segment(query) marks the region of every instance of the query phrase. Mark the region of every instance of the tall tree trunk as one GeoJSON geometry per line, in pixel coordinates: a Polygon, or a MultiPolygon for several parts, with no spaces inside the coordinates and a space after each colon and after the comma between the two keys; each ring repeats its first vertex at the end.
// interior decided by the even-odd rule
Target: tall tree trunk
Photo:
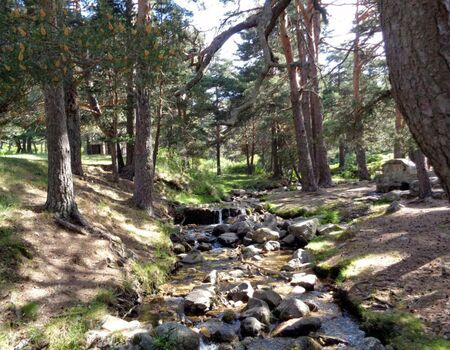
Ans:
{"type": "Polygon", "coordinates": [[[296,68],[290,65],[294,61],[293,58],[292,49],[286,26],[286,13],[284,12],[280,17],[280,37],[288,67],[288,73],[290,85],[290,97],[294,121],[296,144],[297,142],[297,150],[299,161],[299,168],[302,180],[302,191],[311,192],[317,191],[318,188],[311,159],[311,155],[306,132],[300,100],[301,97],[299,87],[296,68]]]}
{"type": "Polygon", "coordinates": [[[279,138],[278,131],[277,122],[273,120],[271,129],[272,131],[272,147],[271,151],[272,165],[271,163],[273,178],[276,179],[280,179],[282,176],[281,166],[279,157],[278,152],[279,145],[278,142],[278,136],[279,138]]]}
{"type": "Polygon", "coordinates": [[[119,174],[125,166],[125,163],[123,157],[122,150],[120,144],[120,142],[116,142],[116,144],[118,164],[119,174]]]}
{"type": "Polygon", "coordinates": [[[362,69],[362,65],[360,47],[360,23],[359,8],[360,0],[356,0],[355,30],[354,51],[353,74],[353,86],[354,108],[354,139],[359,181],[360,180],[370,180],[370,176],[367,168],[366,155],[366,151],[364,143],[364,126],[360,110],[361,102],[362,104],[360,93],[360,82],[362,69]]]}
{"type": "Polygon", "coordinates": [[[43,91],[45,102],[47,136],[48,150],[48,182],[46,208],[50,211],[58,213],[62,217],[70,219],[77,210],[74,197],[71,166],[70,146],[68,137],[66,116],[65,111],[63,82],[53,83],[44,83],[43,91]]]}
{"type": "Polygon", "coordinates": [[[216,156],[216,172],[218,176],[222,175],[221,162],[221,134],[220,125],[218,124],[216,124],[215,129],[215,136],[216,156]]]}
{"type": "Polygon", "coordinates": [[[432,188],[431,184],[426,168],[424,154],[418,149],[410,151],[410,157],[416,165],[417,174],[419,183],[419,198],[424,199],[432,195],[432,188]]]}
{"type": "Polygon", "coordinates": [[[32,138],[31,136],[27,136],[26,139],[26,152],[31,154],[32,152],[32,138]]]}
{"type": "Polygon", "coordinates": [[[134,137],[135,133],[134,129],[135,123],[135,101],[133,72],[131,70],[127,77],[127,90],[126,113],[126,129],[127,135],[126,158],[126,166],[132,166],[133,162],[134,150],[134,137]]]}
{"type": "Polygon", "coordinates": [[[118,160],[116,143],[114,141],[110,141],[109,143],[108,141],[108,147],[111,157],[112,168],[113,180],[114,182],[118,182],[119,180],[119,173],[118,160]]]}
{"type": "Polygon", "coordinates": [[[156,172],[156,168],[159,149],[162,119],[163,111],[163,90],[164,84],[163,80],[160,81],[159,90],[158,106],[157,109],[156,122],[155,143],[153,153],[153,169],[154,173],[156,172]]]}
{"type": "Polygon", "coordinates": [[[395,99],[414,137],[425,156],[429,158],[450,200],[450,47],[450,5],[448,1],[440,1],[422,0],[398,2],[396,1],[380,0],[381,21],[386,49],[387,62],[389,67],[393,93],[395,99]]]}
{"type": "MultiPolygon", "coordinates": [[[[137,58],[136,80],[136,90],[137,106],[136,129],[134,163],[135,170],[134,185],[134,202],[137,207],[148,212],[151,215],[153,215],[153,176],[154,172],[153,168],[152,149],[151,118],[149,100],[149,89],[147,85],[147,81],[148,77],[146,64],[141,56],[137,58]]],[[[150,0],[138,0],[137,29],[142,36],[146,35],[145,28],[150,22],[150,0]]]]}
{"type": "Polygon", "coordinates": [[[399,109],[397,107],[396,111],[395,128],[394,154],[394,158],[402,158],[404,157],[404,153],[402,147],[401,132],[403,128],[403,118],[401,113],[399,109]]]}
{"type": "Polygon", "coordinates": [[[339,169],[342,170],[345,168],[346,162],[346,147],[345,142],[343,138],[340,138],[339,141],[339,169]]]}
{"type": "Polygon", "coordinates": [[[75,83],[72,70],[66,76],[64,82],[64,90],[65,110],[66,114],[68,135],[71,153],[71,161],[72,173],[79,176],[83,176],[81,153],[81,122],[78,101],[78,95],[76,83],[75,83]]]}

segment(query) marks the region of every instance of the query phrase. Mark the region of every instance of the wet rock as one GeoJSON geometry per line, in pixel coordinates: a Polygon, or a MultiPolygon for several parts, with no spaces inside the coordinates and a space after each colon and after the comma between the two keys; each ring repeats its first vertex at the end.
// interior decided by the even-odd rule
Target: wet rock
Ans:
{"type": "Polygon", "coordinates": [[[175,243],[173,246],[172,251],[173,249],[174,254],[182,254],[186,252],[186,249],[183,244],[179,243],[175,243]]]}
{"type": "Polygon", "coordinates": [[[273,251],[280,250],[281,244],[280,246],[280,242],[276,241],[269,241],[265,243],[263,249],[265,250],[263,251],[269,252],[273,251]]]}
{"type": "Polygon", "coordinates": [[[269,308],[273,309],[274,308],[275,308],[280,304],[282,300],[281,296],[270,288],[268,287],[261,287],[263,288],[259,288],[255,291],[253,297],[262,300],[268,304],[269,308]]]}
{"type": "Polygon", "coordinates": [[[212,250],[212,244],[206,242],[203,242],[199,243],[199,244],[197,248],[200,251],[208,251],[212,250]]]}
{"type": "Polygon", "coordinates": [[[227,233],[225,232],[230,232],[230,229],[231,225],[225,224],[219,224],[213,228],[212,233],[215,236],[219,236],[222,234],[227,233]]]}
{"type": "Polygon", "coordinates": [[[203,282],[206,283],[210,283],[211,285],[215,285],[217,282],[218,275],[217,270],[212,270],[204,277],[203,282]]]}
{"type": "Polygon", "coordinates": [[[208,341],[216,343],[231,343],[238,339],[235,329],[231,325],[218,320],[213,319],[199,325],[199,329],[202,334],[208,341]]]}
{"type": "Polygon", "coordinates": [[[320,318],[316,317],[303,317],[305,318],[292,319],[284,322],[280,324],[276,327],[272,333],[272,337],[286,337],[307,336],[309,333],[317,331],[321,326],[321,322],[320,318]]]}
{"type": "Polygon", "coordinates": [[[102,329],[112,332],[118,332],[140,328],[141,326],[140,322],[135,320],[129,322],[120,318],[111,315],[107,315],[103,320],[102,329]]]}
{"type": "Polygon", "coordinates": [[[299,259],[302,264],[311,262],[312,260],[312,256],[310,252],[304,249],[299,249],[295,251],[292,258],[295,259],[299,259]]]}
{"type": "Polygon", "coordinates": [[[196,250],[189,252],[181,261],[182,263],[187,264],[195,264],[200,263],[204,261],[204,259],[200,252],[196,250]]]}
{"type": "Polygon", "coordinates": [[[244,302],[248,302],[249,298],[253,297],[254,290],[250,282],[246,281],[244,281],[227,292],[227,298],[235,302],[240,301],[244,302]]]}
{"type": "Polygon", "coordinates": [[[222,316],[222,321],[228,323],[232,323],[237,319],[237,315],[236,314],[233,310],[229,309],[230,310],[225,310],[222,316]]]}
{"type": "Polygon", "coordinates": [[[242,251],[245,258],[250,258],[261,253],[263,251],[259,248],[258,248],[254,245],[251,245],[244,247],[242,251]]]}
{"type": "Polygon", "coordinates": [[[316,284],[317,284],[318,280],[317,276],[313,274],[299,273],[293,275],[290,284],[294,286],[300,286],[304,288],[308,291],[314,290],[316,284]]]}
{"type": "Polygon", "coordinates": [[[291,234],[289,234],[283,238],[282,241],[283,244],[288,246],[292,246],[296,242],[296,238],[295,235],[291,234]]]}
{"type": "Polygon", "coordinates": [[[242,336],[246,336],[255,337],[261,335],[261,334],[265,329],[265,325],[253,317],[251,317],[244,319],[241,323],[241,332],[242,336]]]}
{"type": "Polygon", "coordinates": [[[279,234],[278,232],[266,227],[262,228],[260,228],[255,231],[254,232],[252,238],[254,242],[259,243],[264,243],[268,241],[275,241],[279,240],[279,234]]]}
{"type": "Polygon", "coordinates": [[[397,201],[393,201],[385,211],[385,214],[389,215],[399,211],[403,208],[405,207],[397,201]]]}
{"type": "Polygon", "coordinates": [[[278,316],[281,321],[285,321],[296,318],[300,318],[309,315],[310,311],[309,307],[305,303],[298,299],[292,297],[282,301],[279,305],[274,311],[274,314],[278,316]]]}
{"type": "Polygon", "coordinates": [[[218,239],[219,243],[223,245],[223,246],[230,247],[236,245],[239,240],[239,237],[233,232],[228,232],[219,236],[218,239]]]}
{"type": "Polygon", "coordinates": [[[285,271],[298,271],[304,267],[306,265],[299,259],[291,259],[289,262],[282,266],[282,270],[285,271]]]}
{"type": "Polygon", "coordinates": [[[377,339],[372,337],[369,337],[364,339],[354,347],[354,350],[384,350],[386,349],[381,342],[377,339]]]}
{"type": "Polygon", "coordinates": [[[316,217],[312,219],[297,221],[291,225],[290,225],[288,229],[289,233],[293,234],[297,239],[306,244],[314,238],[316,234],[317,230],[319,226],[319,221],[316,217]]]}
{"type": "Polygon", "coordinates": [[[322,349],[318,343],[312,339],[307,337],[300,337],[296,338],[278,338],[256,339],[249,339],[243,342],[246,350],[290,350],[294,349],[309,350],[318,350],[322,349]]]}
{"type": "Polygon", "coordinates": [[[259,321],[267,325],[271,324],[270,323],[271,315],[269,307],[268,308],[267,303],[265,306],[255,307],[249,309],[245,311],[241,314],[241,318],[255,318],[259,321]]]}
{"type": "Polygon", "coordinates": [[[230,231],[233,232],[234,232],[240,237],[242,237],[252,230],[252,226],[246,221],[238,221],[230,227],[230,231]]]}
{"type": "Polygon", "coordinates": [[[185,326],[184,325],[172,322],[168,322],[170,323],[165,323],[159,326],[155,329],[155,335],[159,337],[163,337],[167,339],[169,343],[176,344],[177,350],[187,350],[198,349],[200,344],[200,336],[195,332],[185,326]]]}
{"type": "Polygon", "coordinates": [[[249,299],[245,308],[244,311],[252,308],[259,307],[264,307],[268,309],[269,308],[268,304],[264,301],[260,299],[253,297],[249,299]]]}
{"type": "Polygon", "coordinates": [[[211,308],[211,304],[215,294],[214,288],[210,286],[206,285],[202,286],[196,288],[191,291],[185,299],[184,304],[184,312],[188,315],[203,315],[211,308]]]}
{"type": "Polygon", "coordinates": [[[300,286],[295,286],[291,291],[289,295],[289,296],[298,298],[299,297],[306,293],[306,289],[304,287],[300,286]]]}

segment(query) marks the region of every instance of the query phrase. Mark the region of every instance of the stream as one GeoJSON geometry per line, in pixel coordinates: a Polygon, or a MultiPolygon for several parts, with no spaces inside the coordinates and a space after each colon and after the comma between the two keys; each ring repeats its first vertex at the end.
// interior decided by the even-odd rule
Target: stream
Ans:
{"type": "MultiPolygon", "coordinates": [[[[263,211],[255,193],[242,196],[242,190],[226,208],[207,208],[203,217],[200,209],[187,209],[181,223],[190,223],[180,227],[180,234],[173,236],[174,250],[178,254],[180,261],[168,282],[160,286],[157,294],[144,300],[139,311],[140,321],[150,323],[155,327],[168,323],[184,324],[200,335],[200,350],[249,349],[253,350],[316,349],[351,349],[366,350],[385,349],[377,339],[367,338],[354,319],[341,309],[335,301],[332,287],[319,280],[314,274],[309,253],[302,249],[308,240],[325,229],[318,226],[317,220],[285,220],[263,211]],[[214,223],[204,224],[207,216],[214,223]]],[[[188,349],[181,340],[176,340],[178,349],[188,349]]]]}

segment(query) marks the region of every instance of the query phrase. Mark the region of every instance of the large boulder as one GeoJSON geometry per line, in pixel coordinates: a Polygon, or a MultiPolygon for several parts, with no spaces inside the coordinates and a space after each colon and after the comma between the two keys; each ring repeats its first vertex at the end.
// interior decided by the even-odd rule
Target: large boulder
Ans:
{"type": "Polygon", "coordinates": [[[279,324],[273,331],[272,334],[273,337],[291,337],[306,336],[313,332],[317,331],[321,326],[321,322],[320,318],[316,317],[306,317],[302,318],[292,319],[279,324]]]}
{"type": "Polygon", "coordinates": [[[311,253],[307,250],[303,249],[297,249],[293,254],[292,259],[299,259],[302,264],[309,263],[312,261],[312,257],[311,253]]]}
{"type": "Polygon", "coordinates": [[[239,237],[235,234],[237,233],[230,232],[228,232],[219,236],[218,239],[219,243],[227,247],[231,247],[235,246],[238,242],[239,241],[239,237]]]}
{"type": "Polygon", "coordinates": [[[263,323],[269,326],[271,318],[271,313],[269,308],[266,303],[266,305],[264,306],[259,306],[248,309],[242,313],[241,314],[241,318],[251,318],[251,317],[255,318],[262,323],[263,323]]]}
{"type": "Polygon", "coordinates": [[[318,279],[316,275],[312,274],[301,273],[297,273],[292,276],[290,283],[293,286],[300,286],[304,288],[308,291],[310,291],[314,290],[317,283],[318,283],[318,279]]]}
{"type": "Polygon", "coordinates": [[[165,323],[157,327],[154,332],[157,337],[163,338],[167,339],[167,343],[174,347],[178,350],[189,350],[198,349],[200,345],[200,335],[183,325],[178,323],[170,322],[169,323],[165,323]]]}
{"type": "Polygon", "coordinates": [[[216,343],[231,343],[238,339],[235,328],[231,325],[215,319],[211,319],[199,325],[198,327],[201,333],[208,341],[216,343]]]}
{"type": "Polygon", "coordinates": [[[259,288],[254,292],[253,297],[262,300],[267,303],[268,307],[272,309],[276,307],[281,303],[282,299],[282,297],[272,289],[269,287],[263,287],[259,288]]]}
{"type": "Polygon", "coordinates": [[[220,236],[220,235],[231,231],[230,229],[231,225],[225,224],[220,224],[213,227],[212,234],[215,236],[220,236]]]}
{"type": "Polygon", "coordinates": [[[312,240],[316,235],[320,223],[317,218],[311,218],[313,219],[301,220],[297,221],[290,225],[288,228],[289,233],[294,235],[299,241],[306,244],[312,240]]]}
{"type": "Polygon", "coordinates": [[[254,317],[248,317],[241,322],[241,332],[242,336],[246,336],[255,337],[261,335],[261,334],[266,328],[266,326],[254,317]]]}
{"type": "Polygon", "coordinates": [[[246,221],[239,221],[232,225],[231,224],[230,230],[231,232],[235,232],[239,237],[242,237],[252,230],[252,226],[246,221]]]}
{"type": "Polygon", "coordinates": [[[410,186],[413,181],[417,180],[417,172],[415,164],[407,159],[399,158],[390,160],[385,163],[382,168],[382,175],[377,177],[377,191],[385,193],[396,189],[401,190],[408,190],[410,186]]]}
{"type": "Polygon", "coordinates": [[[292,297],[282,301],[279,305],[274,311],[274,314],[282,321],[286,321],[295,318],[300,318],[309,315],[310,311],[309,307],[302,301],[298,299],[292,297]]]}
{"type": "Polygon", "coordinates": [[[205,314],[209,309],[210,311],[212,301],[215,295],[215,291],[214,288],[208,285],[204,285],[196,288],[191,291],[185,299],[184,304],[184,312],[188,315],[201,315],[205,314]]]}
{"type": "Polygon", "coordinates": [[[259,243],[264,243],[268,241],[278,241],[279,239],[279,232],[278,232],[266,227],[262,227],[264,228],[260,228],[253,232],[252,238],[254,242],[259,243]]]}

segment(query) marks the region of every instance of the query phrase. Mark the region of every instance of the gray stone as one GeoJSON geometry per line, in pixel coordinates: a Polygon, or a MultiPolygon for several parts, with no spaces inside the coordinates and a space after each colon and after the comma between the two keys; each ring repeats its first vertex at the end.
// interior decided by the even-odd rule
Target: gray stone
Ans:
{"type": "Polygon", "coordinates": [[[274,308],[278,306],[281,302],[282,300],[281,296],[270,288],[268,287],[261,287],[263,288],[259,288],[255,291],[253,297],[262,300],[268,304],[269,308],[273,309],[274,308]]]}
{"type": "Polygon", "coordinates": [[[280,242],[276,241],[269,241],[265,243],[263,249],[265,250],[263,251],[269,252],[273,251],[280,250],[281,247],[280,242]]]}
{"type": "Polygon", "coordinates": [[[242,251],[245,258],[250,258],[261,253],[262,251],[262,249],[258,248],[254,245],[251,245],[244,247],[242,251]]]}
{"type": "Polygon", "coordinates": [[[107,315],[103,320],[102,329],[112,332],[118,332],[130,330],[138,328],[142,327],[141,326],[140,322],[136,320],[132,321],[129,322],[120,318],[111,315],[107,315]]]}
{"type": "Polygon", "coordinates": [[[296,237],[292,234],[288,234],[282,239],[282,243],[288,246],[289,246],[293,245],[296,241],[296,237]]]}
{"type": "Polygon", "coordinates": [[[265,325],[253,317],[251,317],[244,319],[241,323],[241,333],[244,337],[246,336],[255,337],[261,335],[261,333],[266,329],[265,325]]]}
{"type": "Polygon", "coordinates": [[[311,253],[307,250],[303,249],[299,249],[295,251],[292,257],[294,259],[299,259],[302,264],[306,263],[310,263],[312,261],[312,257],[311,253]]]}
{"type": "Polygon", "coordinates": [[[195,332],[185,326],[184,325],[172,322],[168,322],[170,323],[165,323],[159,326],[155,329],[155,335],[159,337],[163,337],[167,339],[169,343],[175,345],[177,350],[189,350],[198,349],[200,344],[200,336],[195,332]]]}
{"type": "Polygon", "coordinates": [[[381,342],[377,339],[372,337],[367,337],[369,338],[365,338],[359,343],[354,347],[354,350],[384,350],[386,349],[381,342]]]}
{"type": "Polygon", "coordinates": [[[285,271],[298,271],[302,269],[305,265],[300,259],[291,259],[289,262],[282,266],[282,270],[285,271]]]}
{"type": "Polygon", "coordinates": [[[320,223],[317,218],[312,218],[312,219],[297,221],[290,225],[288,229],[289,233],[293,234],[296,238],[300,240],[301,242],[306,243],[310,242],[315,236],[320,223]]]}
{"type": "Polygon", "coordinates": [[[184,312],[188,315],[203,315],[211,308],[211,304],[215,294],[214,288],[210,286],[207,285],[203,286],[197,287],[190,292],[188,296],[186,296],[184,303],[184,312]]]}
{"type": "Polygon", "coordinates": [[[232,300],[235,302],[240,301],[244,302],[248,302],[249,298],[253,297],[254,290],[250,282],[246,281],[244,281],[230,290],[228,291],[227,295],[228,299],[232,300]]]}
{"type": "Polygon", "coordinates": [[[254,242],[259,243],[264,243],[268,241],[275,241],[279,240],[279,234],[278,232],[266,227],[262,227],[264,228],[260,228],[255,231],[254,232],[252,238],[254,242]]]}
{"type": "Polygon", "coordinates": [[[317,276],[313,274],[299,273],[293,275],[290,284],[294,286],[300,286],[304,288],[308,291],[314,290],[316,284],[317,284],[318,280],[317,276]]]}
{"type": "Polygon", "coordinates": [[[238,339],[238,337],[234,328],[232,325],[225,323],[221,321],[213,319],[199,325],[198,327],[201,331],[202,334],[208,341],[216,343],[231,343],[238,339]]]}
{"type": "Polygon", "coordinates": [[[203,242],[199,243],[199,244],[197,248],[200,251],[208,251],[212,250],[212,244],[206,242],[203,242]]]}
{"type": "Polygon", "coordinates": [[[238,221],[230,227],[230,231],[233,232],[234,232],[240,237],[242,237],[252,230],[252,226],[246,221],[238,221]]]}
{"type": "Polygon", "coordinates": [[[222,234],[227,233],[225,232],[230,232],[230,229],[231,225],[225,224],[219,224],[213,228],[212,234],[215,236],[219,236],[222,234]]]}
{"type": "Polygon", "coordinates": [[[204,259],[200,252],[196,250],[189,252],[182,260],[181,262],[185,264],[195,264],[200,263],[204,261],[204,259]]]}
{"type": "Polygon", "coordinates": [[[281,321],[286,321],[295,318],[300,318],[309,315],[310,311],[309,307],[305,303],[298,299],[292,297],[282,301],[279,305],[274,311],[274,314],[278,316],[281,321]]]}
{"type": "Polygon", "coordinates": [[[233,232],[228,232],[219,236],[218,239],[219,243],[223,245],[223,246],[230,247],[234,246],[239,241],[239,237],[233,232]]]}
{"type": "Polygon", "coordinates": [[[241,314],[241,318],[255,318],[259,321],[267,325],[271,324],[270,323],[271,315],[269,307],[268,308],[267,304],[264,306],[258,306],[248,309],[241,314]]]}
{"type": "Polygon", "coordinates": [[[385,211],[385,214],[389,215],[399,211],[403,208],[405,207],[397,201],[393,201],[385,211]]]}
{"type": "Polygon", "coordinates": [[[204,277],[203,282],[206,283],[210,283],[211,285],[215,285],[217,282],[218,275],[217,270],[212,270],[204,277]]]}
{"type": "Polygon", "coordinates": [[[328,224],[322,225],[318,228],[317,233],[319,235],[327,235],[333,232],[339,231],[343,229],[341,226],[335,224],[329,223],[328,224]]]}
{"type": "Polygon", "coordinates": [[[407,189],[411,183],[417,180],[417,172],[415,164],[409,160],[400,158],[398,159],[393,159],[386,162],[383,166],[383,174],[377,177],[377,191],[385,193],[391,191],[395,189],[407,189]]]}
{"type": "Polygon", "coordinates": [[[180,243],[176,243],[174,244],[172,249],[175,254],[182,254],[186,252],[186,249],[184,245],[180,243]]]}
{"type": "Polygon", "coordinates": [[[107,330],[103,329],[101,330],[90,330],[85,334],[86,344],[85,343],[86,349],[95,348],[106,348],[111,345],[111,332],[107,330]]]}
{"type": "Polygon", "coordinates": [[[394,190],[383,194],[381,197],[382,200],[389,201],[389,202],[398,201],[401,199],[401,191],[398,190],[394,190]]]}
{"type": "Polygon", "coordinates": [[[316,317],[306,317],[302,318],[292,319],[279,324],[272,333],[272,337],[291,337],[306,336],[313,332],[317,331],[321,326],[321,322],[320,318],[316,317]]]}

